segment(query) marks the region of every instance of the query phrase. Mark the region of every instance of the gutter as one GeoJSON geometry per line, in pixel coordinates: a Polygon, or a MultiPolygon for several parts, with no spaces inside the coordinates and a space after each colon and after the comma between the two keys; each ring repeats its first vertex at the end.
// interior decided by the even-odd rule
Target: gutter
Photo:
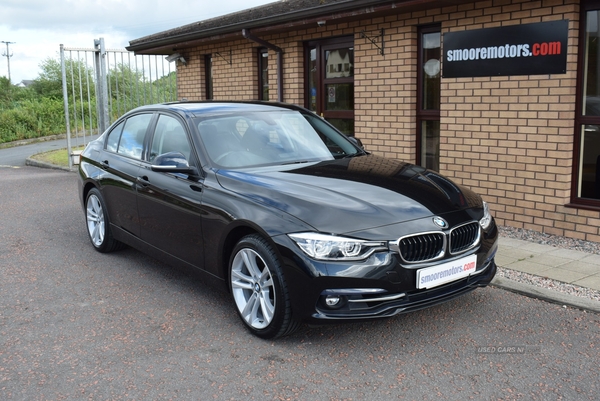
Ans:
{"type": "Polygon", "coordinates": [[[267,48],[277,52],[277,78],[278,100],[279,102],[283,102],[283,50],[279,47],[275,45],[257,37],[251,34],[248,29],[242,29],[242,36],[247,39],[267,48]]]}
{"type": "Polygon", "coordinates": [[[180,48],[184,46],[189,46],[191,42],[204,39],[213,40],[218,40],[236,33],[240,29],[273,29],[273,27],[291,25],[304,25],[311,21],[323,20],[327,21],[352,17],[358,17],[375,13],[388,13],[393,10],[398,9],[416,8],[421,9],[433,6],[445,6],[461,4],[471,0],[402,0],[398,1],[364,0],[348,0],[330,4],[325,4],[310,8],[292,11],[251,20],[235,22],[228,25],[219,25],[208,29],[186,30],[180,29],[196,25],[201,26],[202,21],[168,31],[161,32],[138,39],[130,41],[130,46],[126,46],[126,50],[141,54],[167,54],[175,48],[180,48]]]}

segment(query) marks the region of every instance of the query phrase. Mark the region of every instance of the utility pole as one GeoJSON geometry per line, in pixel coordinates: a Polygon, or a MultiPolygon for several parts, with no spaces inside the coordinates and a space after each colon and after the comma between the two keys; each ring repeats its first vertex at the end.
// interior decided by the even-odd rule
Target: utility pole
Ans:
{"type": "Polygon", "coordinates": [[[12,57],[12,55],[9,51],[9,46],[10,44],[14,44],[15,42],[2,41],[0,42],[6,44],[6,52],[1,56],[5,56],[7,59],[8,71],[8,75],[9,85],[11,82],[10,63],[10,57],[12,57]]]}

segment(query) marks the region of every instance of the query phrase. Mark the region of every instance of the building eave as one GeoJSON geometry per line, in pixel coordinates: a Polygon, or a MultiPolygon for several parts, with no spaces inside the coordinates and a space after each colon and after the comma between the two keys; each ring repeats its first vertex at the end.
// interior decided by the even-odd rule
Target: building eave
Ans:
{"type": "MultiPolygon", "coordinates": [[[[466,0],[416,0],[394,1],[368,0],[349,0],[323,4],[319,1],[315,0],[316,6],[252,19],[242,20],[228,24],[218,24],[212,27],[204,28],[205,22],[217,23],[221,21],[226,22],[232,16],[242,15],[245,11],[194,23],[170,30],[161,32],[131,41],[127,49],[138,54],[169,54],[175,51],[196,46],[205,43],[215,43],[242,38],[242,29],[251,30],[255,32],[281,32],[298,29],[304,26],[317,26],[316,21],[335,22],[341,22],[359,19],[367,16],[374,17],[389,15],[390,11],[397,13],[430,8],[451,6],[466,3],[466,0]]],[[[280,6],[283,1],[265,5],[256,9],[267,8],[276,4],[280,6]]]]}

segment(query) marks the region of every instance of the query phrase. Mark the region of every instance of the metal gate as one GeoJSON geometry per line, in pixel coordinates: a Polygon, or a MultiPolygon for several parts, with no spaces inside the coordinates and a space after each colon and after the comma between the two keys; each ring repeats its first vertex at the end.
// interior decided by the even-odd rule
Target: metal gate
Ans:
{"type": "MultiPolygon", "coordinates": [[[[94,40],[94,49],[60,47],[60,52],[63,94],[67,136],[67,147],[69,155],[74,154],[73,147],[87,144],[94,136],[103,132],[122,114],[136,107],[147,104],[177,101],[176,68],[162,56],[152,55],[136,55],[125,50],[105,50],[104,39],[94,40]]],[[[71,157],[68,165],[72,167],[71,157]]]]}

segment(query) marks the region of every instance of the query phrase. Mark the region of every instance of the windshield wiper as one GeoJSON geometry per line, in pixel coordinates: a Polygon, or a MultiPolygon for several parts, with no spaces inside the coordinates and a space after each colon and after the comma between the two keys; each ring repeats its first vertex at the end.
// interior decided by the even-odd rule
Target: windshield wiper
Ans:
{"type": "Polygon", "coordinates": [[[358,153],[350,154],[340,155],[340,157],[336,157],[336,159],[346,159],[353,158],[355,157],[364,155],[366,153],[362,153],[356,152],[358,153]]]}
{"type": "Polygon", "coordinates": [[[283,165],[300,164],[306,163],[315,162],[315,160],[302,160],[300,161],[293,161],[282,163],[280,164],[283,165]]]}

